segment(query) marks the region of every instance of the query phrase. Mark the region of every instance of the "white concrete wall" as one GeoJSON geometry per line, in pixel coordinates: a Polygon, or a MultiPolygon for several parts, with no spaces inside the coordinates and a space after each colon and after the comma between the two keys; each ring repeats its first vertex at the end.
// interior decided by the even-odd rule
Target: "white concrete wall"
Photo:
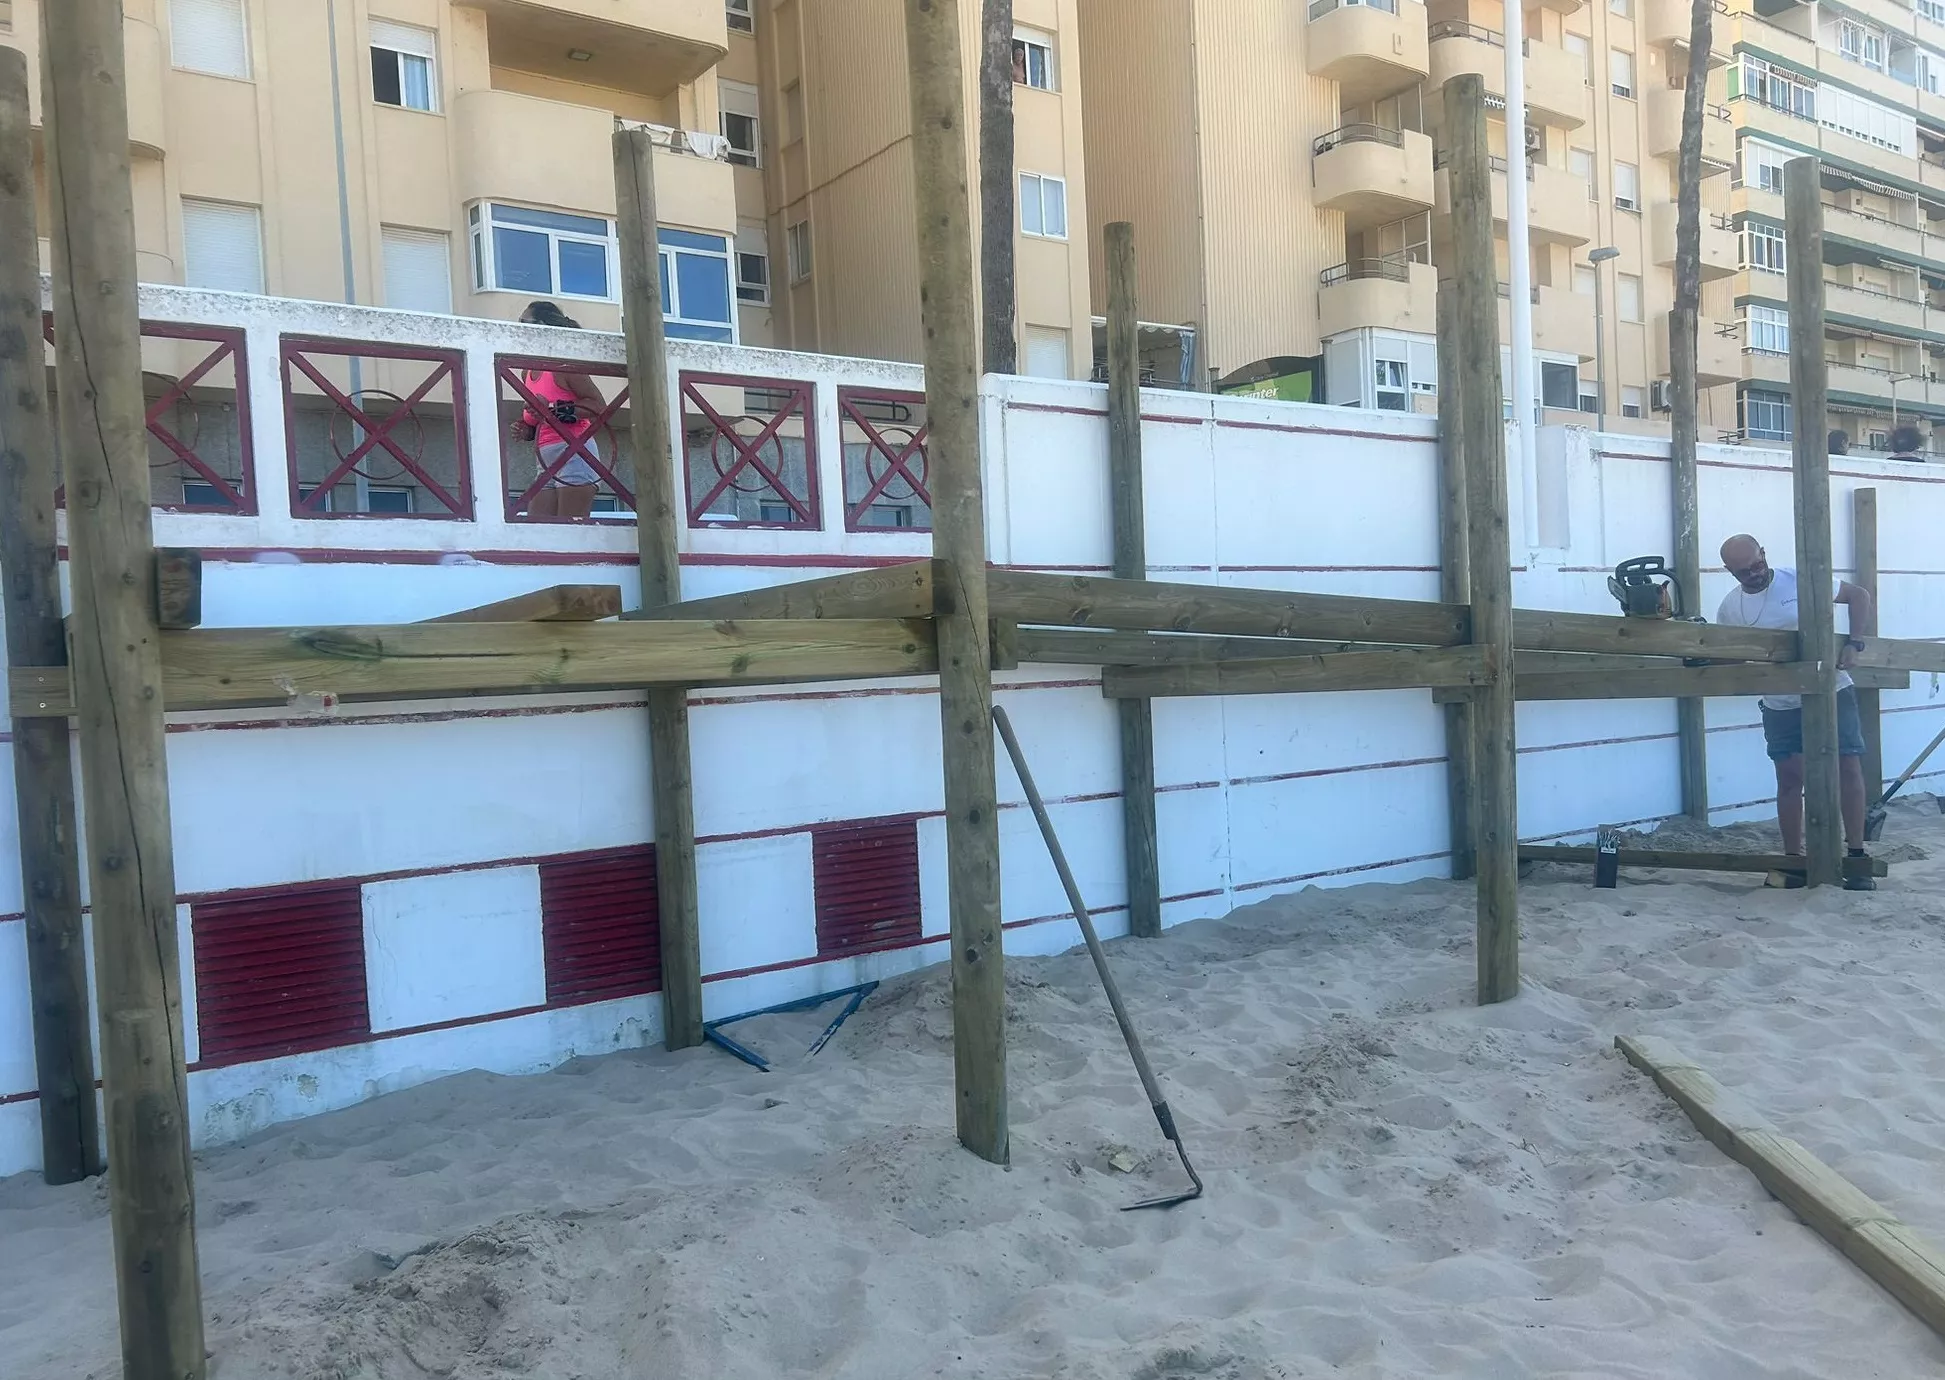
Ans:
{"type": "MultiPolygon", "coordinates": [[[[534,864],[551,856],[652,840],[645,723],[639,695],[588,694],[343,707],[335,711],[173,715],[169,743],[178,887],[187,902],[245,888],[338,879],[363,887],[370,1041],[257,1062],[201,1063],[194,990],[186,990],[195,1140],[209,1144],[457,1070],[540,1071],[570,1056],[659,1040],[659,997],[545,1006],[534,864]]],[[[620,362],[619,338],[357,308],[144,288],[147,318],[244,327],[250,351],[258,516],[157,514],[157,542],[205,549],[206,626],[409,621],[564,581],[617,581],[634,600],[633,531],[505,521],[491,362],[495,351],[620,362]],[[302,520],[288,515],[278,334],[426,343],[466,351],[477,520],[302,520]]],[[[943,959],[943,827],[935,686],[916,679],[691,695],[706,1016],[713,1019],[943,959]],[[902,950],[820,962],[812,900],[811,827],[886,816],[917,818],[924,943],[902,950]]],[[[1443,875],[1447,851],[1441,718],[1424,691],[1159,701],[1156,710],[1162,886],[1171,925],[1297,887],[1443,875]]],[[[1412,598],[1436,596],[1435,450],[1429,418],[1157,392],[1144,399],[1148,547],[1156,579],[1412,598]]],[[[993,378],[983,399],[991,559],[1019,568],[1107,572],[1104,389],[1083,383],[993,378]]],[[[1616,560],[1672,548],[1665,445],[1553,429],[1540,464],[1544,548],[1514,552],[1521,605],[1611,612],[1604,577],[1616,560]]],[[[1520,707],[1520,833],[1527,838],[1572,838],[1607,822],[1646,823],[1680,808],[1672,703],[1609,701],[1520,707]]],[[[1093,668],[1030,666],[997,678],[1104,934],[1125,931],[1116,730],[1093,668]]],[[[1886,634],[1945,637],[1945,472],[1844,458],[1833,480],[1837,565],[1849,567],[1849,489],[1878,487],[1886,634]]],[[[925,533],[844,531],[838,445],[820,444],[822,530],[683,530],[683,592],[693,597],[925,555],[925,533]]],[[[0,846],[0,1174],[35,1167],[39,1152],[18,865],[11,846],[0,846]]],[[[1787,455],[1710,446],[1701,460],[1704,550],[1736,530],[1754,531],[1784,565],[1793,547],[1787,455]]],[[[1003,911],[1013,952],[1057,951],[1079,940],[1010,768],[1000,764],[1003,911]]],[[[834,435],[839,384],[918,389],[918,369],[866,361],[672,343],[672,368],[812,381],[821,434],[834,435]]],[[[1768,812],[1773,793],[1752,701],[1711,701],[1711,793],[1724,820],[1768,812]]],[[[1915,676],[1912,690],[1886,694],[1886,765],[1899,769],[1945,719],[1935,678],[1915,676]]],[[[189,906],[183,907],[184,983],[194,989],[189,906]]],[[[1729,577],[1707,574],[1701,607],[1712,613],[1729,577]]],[[[0,840],[13,838],[12,792],[0,791],[0,840]]]]}

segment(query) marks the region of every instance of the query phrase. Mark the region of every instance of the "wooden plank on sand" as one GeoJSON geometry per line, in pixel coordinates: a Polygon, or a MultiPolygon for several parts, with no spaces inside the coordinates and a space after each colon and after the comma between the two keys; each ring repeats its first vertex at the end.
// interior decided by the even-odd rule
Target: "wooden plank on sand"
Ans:
{"type": "MultiPolygon", "coordinates": [[[[1708,871],[1804,873],[1808,862],[1802,856],[1623,848],[1618,852],[1618,866],[1708,871]]],[[[1521,862],[1595,863],[1599,850],[1592,846],[1536,844],[1521,844],[1518,851],[1521,862]]],[[[1846,871],[1863,871],[1867,864],[1871,875],[1880,877],[1888,875],[1887,863],[1877,858],[1845,858],[1846,871]]]]}

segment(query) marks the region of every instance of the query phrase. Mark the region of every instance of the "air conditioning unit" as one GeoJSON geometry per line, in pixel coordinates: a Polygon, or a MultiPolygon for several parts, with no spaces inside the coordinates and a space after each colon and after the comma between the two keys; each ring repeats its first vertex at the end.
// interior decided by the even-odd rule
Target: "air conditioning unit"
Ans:
{"type": "Polygon", "coordinates": [[[1614,204],[1617,209],[1634,212],[1638,212],[1640,208],[1638,201],[1630,197],[1615,195],[1614,204]]]}
{"type": "Polygon", "coordinates": [[[1672,392],[1670,380],[1656,380],[1651,383],[1650,392],[1651,409],[1656,412],[1669,412],[1672,408],[1672,392]]]}

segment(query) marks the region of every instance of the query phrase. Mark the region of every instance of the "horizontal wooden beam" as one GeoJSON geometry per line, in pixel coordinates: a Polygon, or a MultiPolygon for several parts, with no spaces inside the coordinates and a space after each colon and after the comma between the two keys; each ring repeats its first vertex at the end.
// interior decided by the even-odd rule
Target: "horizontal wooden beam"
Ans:
{"type": "MultiPolygon", "coordinates": [[[[305,695],[381,700],[545,691],[558,692],[658,686],[747,685],[933,673],[937,666],[930,620],[784,620],[735,623],[659,622],[433,624],[285,629],[202,629],[161,635],[165,707],[170,711],[275,706],[305,695]]],[[[10,671],[10,706],[15,717],[58,717],[71,713],[65,668],[19,667],[10,671]]]]}
{"type": "Polygon", "coordinates": [[[1473,645],[1447,648],[1409,648],[1195,664],[1104,668],[1103,693],[1107,698],[1124,699],[1202,695],[1227,695],[1418,688],[1430,686],[1477,686],[1487,679],[1483,650],[1473,645]]]}
{"type": "Polygon", "coordinates": [[[928,559],[898,565],[859,570],[832,576],[632,611],[622,615],[625,620],[658,621],[726,621],[800,619],[896,619],[931,617],[935,610],[933,562],[928,559]]]}
{"type": "MultiPolygon", "coordinates": [[[[1247,660],[1397,650],[1402,644],[1353,641],[1266,637],[1226,637],[1186,634],[1027,627],[1017,629],[1015,645],[1020,663],[1126,666],[1204,665],[1247,660]]],[[[1533,651],[1516,655],[1516,672],[1644,670],[1680,668],[1680,657],[1533,651]]]]}
{"type": "Polygon", "coordinates": [[[1637,654],[1761,662],[1787,662],[1797,660],[1797,635],[1791,631],[1546,610],[1515,609],[1513,614],[1515,646],[1522,650],[1614,654],[1637,654]]]}
{"type": "Polygon", "coordinates": [[[578,585],[557,585],[495,602],[421,620],[425,624],[494,622],[591,622],[621,615],[622,591],[618,585],[578,585]]]}
{"type": "MultiPolygon", "coordinates": [[[[1816,689],[1816,669],[1807,663],[1762,664],[1758,663],[1646,670],[1617,670],[1515,673],[1515,694],[1519,700],[1593,700],[1801,694],[1816,689]]],[[[1433,698],[1442,703],[1463,695],[1463,691],[1436,690],[1433,698]]]]}
{"type": "MultiPolygon", "coordinates": [[[[1803,856],[1622,848],[1618,854],[1618,866],[1704,871],[1804,873],[1807,864],[1803,856]]],[[[1546,862],[1570,864],[1594,864],[1599,850],[1591,846],[1520,844],[1518,852],[1521,862],[1546,862]]],[[[1888,875],[1887,863],[1878,858],[1846,859],[1846,873],[1868,871],[1879,878],[1888,875]]]]}
{"type": "Polygon", "coordinates": [[[1867,690],[1906,689],[1910,686],[1911,671],[1907,670],[1855,667],[1850,672],[1856,687],[1867,690]]]}
{"type": "Polygon", "coordinates": [[[1879,668],[1930,673],[1945,673],[1945,642],[1924,640],[1873,637],[1862,639],[1866,646],[1857,656],[1858,666],[1868,669],[1879,668]]]}

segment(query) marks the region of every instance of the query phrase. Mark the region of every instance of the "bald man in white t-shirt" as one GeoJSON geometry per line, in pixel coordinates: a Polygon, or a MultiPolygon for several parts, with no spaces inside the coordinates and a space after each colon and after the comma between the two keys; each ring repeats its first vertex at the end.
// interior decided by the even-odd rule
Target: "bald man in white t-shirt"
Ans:
{"type": "MultiPolygon", "coordinates": [[[[1864,644],[1858,639],[1875,633],[1876,611],[1870,591],[1848,581],[1839,581],[1834,600],[1849,607],[1851,636],[1840,646],[1837,696],[1841,811],[1847,845],[1852,856],[1863,856],[1866,799],[1862,765],[1864,742],[1855,689],[1848,671],[1864,644]]],[[[1717,621],[1723,624],[1793,630],[1799,627],[1796,571],[1772,568],[1761,545],[1751,536],[1739,533],[1721,547],[1722,564],[1739,585],[1722,600],[1717,621]]],[[[1803,854],[1804,780],[1801,696],[1765,695],[1760,702],[1767,751],[1774,764],[1778,790],[1778,816],[1786,854],[1803,854]]],[[[1874,889],[1875,884],[1867,874],[1845,878],[1848,889],[1874,889]]]]}

